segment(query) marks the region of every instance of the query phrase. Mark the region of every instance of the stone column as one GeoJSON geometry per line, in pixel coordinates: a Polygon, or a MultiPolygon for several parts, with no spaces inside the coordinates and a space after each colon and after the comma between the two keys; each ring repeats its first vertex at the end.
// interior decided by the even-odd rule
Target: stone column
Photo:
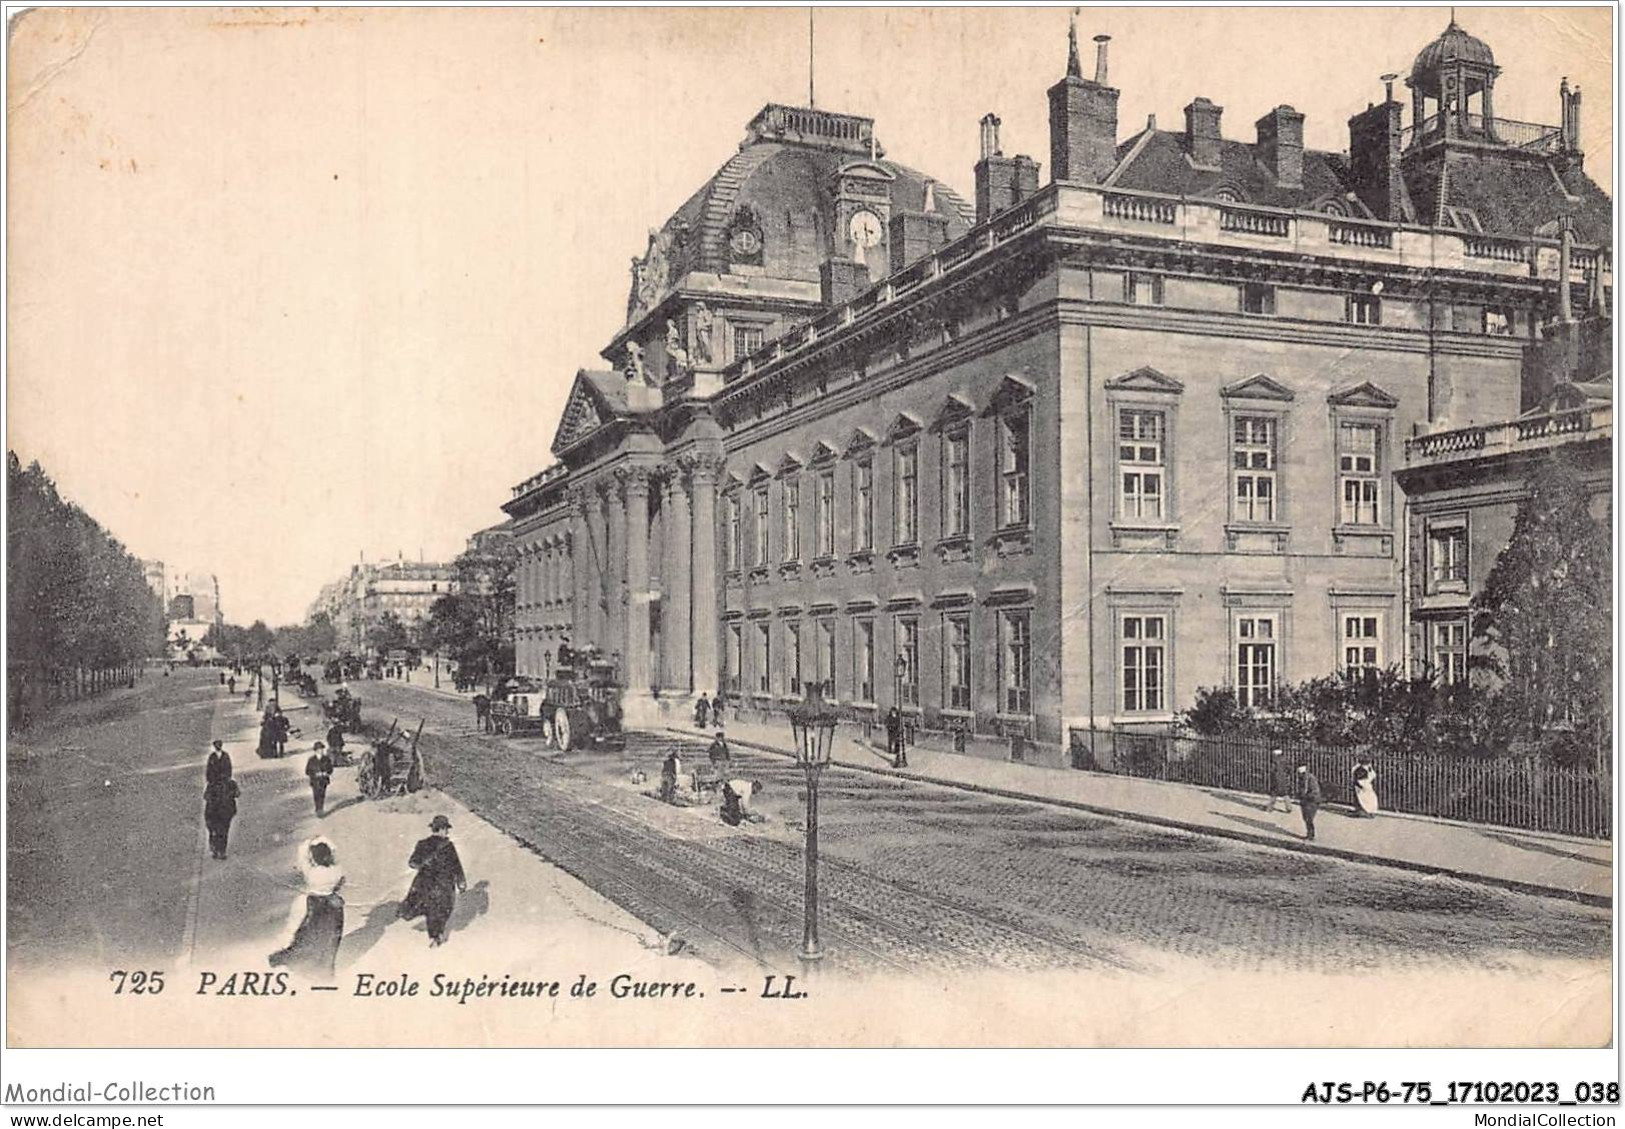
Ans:
{"type": "Polygon", "coordinates": [[[631,467],[621,477],[625,502],[625,548],[626,586],[625,627],[626,689],[639,694],[647,693],[651,685],[650,652],[650,575],[648,551],[650,475],[645,467],[631,467]]]}
{"type": "Polygon", "coordinates": [[[571,636],[573,645],[582,646],[589,641],[588,627],[589,621],[587,580],[590,574],[586,566],[587,542],[587,497],[585,491],[578,487],[572,490],[570,497],[572,521],[571,548],[572,604],[572,623],[571,636]]]}
{"type": "MultiPolygon", "coordinates": [[[[626,626],[626,575],[627,531],[626,508],[619,476],[609,478],[605,494],[606,534],[606,558],[603,563],[607,608],[601,632],[601,647],[621,655],[624,664],[629,656],[626,626]]],[[[627,677],[624,684],[630,689],[633,685],[627,677]]]]}
{"type": "Polygon", "coordinates": [[[721,464],[720,456],[703,455],[694,457],[687,462],[692,491],[692,557],[690,614],[692,626],[692,683],[696,690],[714,694],[719,686],[718,651],[718,595],[721,579],[717,567],[716,490],[721,464]]]}
{"type": "Polygon", "coordinates": [[[690,614],[691,599],[690,542],[691,533],[687,475],[679,470],[666,479],[664,518],[667,540],[664,547],[662,645],[663,649],[663,687],[677,694],[689,692],[691,685],[690,651],[693,635],[690,614]]]}

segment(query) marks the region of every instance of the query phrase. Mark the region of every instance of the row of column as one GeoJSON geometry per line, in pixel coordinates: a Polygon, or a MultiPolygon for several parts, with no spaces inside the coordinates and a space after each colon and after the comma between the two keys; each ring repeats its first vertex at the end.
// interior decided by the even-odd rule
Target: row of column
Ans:
{"type": "Polygon", "coordinates": [[[678,459],[674,467],[623,466],[599,481],[576,487],[570,496],[573,543],[583,554],[571,572],[577,642],[585,640],[623,655],[627,689],[640,692],[654,683],[650,649],[651,601],[649,557],[650,498],[659,489],[664,516],[662,652],[659,685],[672,692],[715,691],[718,685],[716,530],[716,490],[722,459],[711,454],[689,454],[678,459]]]}
{"type": "Polygon", "coordinates": [[[563,600],[574,591],[573,579],[572,539],[566,535],[546,539],[523,550],[527,559],[521,571],[520,589],[518,601],[521,605],[550,604],[563,600]]]}

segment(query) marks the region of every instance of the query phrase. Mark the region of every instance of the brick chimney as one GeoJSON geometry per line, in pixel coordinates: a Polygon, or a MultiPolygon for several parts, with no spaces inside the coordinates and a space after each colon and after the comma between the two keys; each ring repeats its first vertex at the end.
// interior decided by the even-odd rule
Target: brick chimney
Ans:
{"type": "Polygon", "coordinates": [[[1561,115],[1560,122],[1560,134],[1563,152],[1568,167],[1583,167],[1583,152],[1580,139],[1581,91],[1577,85],[1571,91],[1566,76],[1560,86],[1561,115]]]}
{"type": "Polygon", "coordinates": [[[867,264],[841,258],[831,258],[822,263],[820,269],[821,299],[825,307],[833,307],[843,304],[869,288],[871,282],[867,264]]]}
{"type": "Polygon", "coordinates": [[[1039,164],[1029,156],[1019,155],[1014,158],[1015,174],[1015,202],[1018,203],[1036,194],[1039,189],[1039,164]]]}
{"type": "Polygon", "coordinates": [[[1402,104],[1389,98],[1384,104],[1373,106],[1349,119],[1350,182],[1357,196],[1376,217],[1392,222],[1401,222],[1404,218],[1403,202],[1404,190],[1401,167],[1402,104]]]}
{"type": "Polygon", "coordinates": [[[1070,34],[1068,74],[1048,90],[1052,180],[1096,183],[1109,174],[1117,164],[1116,141],[1119,91],[1106,85],[1107,68],[1106,47],[1109,37],[1097,37],[1097,60],[1095,80],[1082,78],[1078,57],[1075,24],[1070,34]]]}
{"type": "Polygon", "coordinates": [[[981,155],[975,167],[975,206],[976,222],[981,223],[1015,203],[1015,169],[1013,160],[1003,156],[999,141],[1000,118],[989,112],[981,120],[981,155]]]}
{"type": "Polygon", "coordinates": [[[1220,167],[1221,134],[1221,117],[1224,108],[1199,95],[1185,109],[1187,150],[1195,166],[1205,169],[1216,169],[1220,167]]]}
{"type": "Polygon", "coordinates": [[[1303,131],[1304,115],[1288,105],[1280,105],[1256,121],[1258,156],[1274,177],[1280,187],[1300,188],[1303,180],[1303,131]]]}
{"type": "Polygon", "coordinates": [[[889,227],[890,272],[894,274],[922,259],[946,244],[947,218],[937,213],[898,212],[892,216],[889,227]]]}

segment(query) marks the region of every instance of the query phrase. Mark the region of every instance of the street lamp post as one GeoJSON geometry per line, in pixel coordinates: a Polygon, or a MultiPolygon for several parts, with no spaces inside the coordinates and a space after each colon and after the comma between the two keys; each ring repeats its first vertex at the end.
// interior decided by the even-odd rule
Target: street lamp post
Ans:
{"type": "Polygon", "coordinates": [[[794,741],[795,759],[805,772],[807,803],[806,821],[804,931],[801,958],[806,961],[815,961],[823,956],[818,934],[818,897],[817,792],[820,775],[831,759],[836,716],[822,701],[821,687],[812,686],[805,703],[795,706],[789,712],[794,741]]]}

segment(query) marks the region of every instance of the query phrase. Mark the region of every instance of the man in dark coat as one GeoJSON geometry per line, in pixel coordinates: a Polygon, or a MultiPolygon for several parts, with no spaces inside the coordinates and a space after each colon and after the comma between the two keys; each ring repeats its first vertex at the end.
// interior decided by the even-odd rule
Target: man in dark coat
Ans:
{"type": "Polygon", "coordinates": [[[706,695],[703,691],[695,705],[694,716],[695,727],[703,729],[707,727],[709,723],[711,706],[706,695]]]}
{"type": "Polygon", "coordinates": [[[229,754],[224,750],[222,740],[215,739],[206,766],[206,784],[212,784],[218,781],[231,779],[233,772],[233,766],[229,754]]]}
{"type": "Polygon", "coordinates": [[[279,758],[285,755],[286,745],[292,728],[290,719],[278,707],[273,716],[273,726],[276,748],[276,754],[279,758]]]}
{"type": "Polygon", "coordinates": [[[230,825],[237,811],[237,798],[240,793],[238,785],[228,776],[209,782],[205,790],[204,817],[212,858],[225,860],[230,825]]]}
{"type": "Polygon", "coordinates": [[[886,718],[886,726],[888,741],[888,750],[893,759],[895,768],[907,767],[906,753],[903,740],[903,720],[899,709],[894,706],[889,712],[886,718]]]}
{"type": "Polygon", "coordinates": [[[344,732],[342,724],[336,723],[329,728],[326,737],[326,743],[330,757],[336,762],[343,756],[345,741],[344,732]]]}
{"type": "Polygon", "coordinates": [[[1298,787],[1297,791],[1302,817],[1306,828],[1305,839],[1311,841],[1315,840],[1315,818],[1322,800],[1322,793],[1319,781],[1307,765],[1300,765],[1297,770],[1298,774],[1298,787]]]}
{"type": "Polygon", "coordinates": [[[234,675],[228,677],[226,680],[229,694],[234,697],[235,693],[236,679],[234,675]]]}
{"type": "Polygon", "coordinates": [[[407,864],[418,872],[397,914],[402,919],[411,920],[419,916],[425,917],[431,948],[444,943],[446,926],[455,906],[457,892],[466,890],[466,879],[457,850],[447,834],[452,826],[444,815],[436,815],[430,825],[431,835],[416,844],[407,864]]]}
{"type": "Polygon", "coordinates": [[[474,695],[473,702],[476,714],[476,730],[480,732],[490,732],[490,699],[484,692],[474,695]]]}
{"type": "Polygon", "coordinates": [[[326,752],[323,742],[316,742],[312,755],[307,760],[305,770],[312,792],[315,813],[321,818],[324,814],[325,795],[333,772],[333,762],[326,752]]]}

